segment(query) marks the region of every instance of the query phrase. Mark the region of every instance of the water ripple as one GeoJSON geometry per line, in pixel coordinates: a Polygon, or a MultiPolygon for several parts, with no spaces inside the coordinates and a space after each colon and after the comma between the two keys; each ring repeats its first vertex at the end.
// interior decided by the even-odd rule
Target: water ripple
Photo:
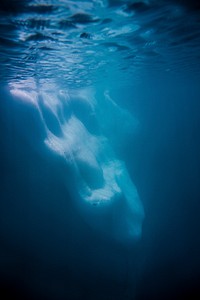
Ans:
{"type": "Polygon", "coordinates": [[[89,1],[62,1],[50,0],[44,3],[36,1],[18,1],[12,0],[0,3],[0,53],[1,71],[0,78],[1,82],[22,78],[37,77],[37,81],[44,80],[61,80],[65,85],[81,86],[109,79],[109,76],[116,76],[120,79],[129,80],[130,74],[139,68],[145,68],[176,71],[190,70],[199,71],[200,59],[198,54],[200,49],[200,18],[198,13],[190,7],[181,6],[174,1],[167,2],[163,1],[101,1],[97,0],[89,1]]]}

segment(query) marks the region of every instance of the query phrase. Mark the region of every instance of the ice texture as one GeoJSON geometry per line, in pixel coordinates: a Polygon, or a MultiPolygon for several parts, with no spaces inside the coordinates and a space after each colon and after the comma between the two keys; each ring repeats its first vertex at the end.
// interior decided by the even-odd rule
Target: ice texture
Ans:
{"type": "Polygon", "coordinates": [[[27,91],[21,89],[13,88],[11,92],[15,99],[22,101],[26,104],[32,105],[38,112],[45,133],[45,137],[43,143],[47,149],[62,160],[62,164],[70,171],[70,179],[67,171],[65,181],[68,189],[71,193],[78,208],[86,222],[95,228],[111,236],[120,240],[133,240],[138,239],[141,235],[144,212],[136,187],[129,174],[125,162],[118,158],[115,153],[115,149],[123,143],[124,139],[128,139],[130,133],[135,131],[138,125],[138,121],[126,110],[120,107],[110,96],[107,90],[101,95],[96,96],[95,91],[89,88],[75,91],[57,91],[59,92],[45,90],[38,93],[27,91]]]}

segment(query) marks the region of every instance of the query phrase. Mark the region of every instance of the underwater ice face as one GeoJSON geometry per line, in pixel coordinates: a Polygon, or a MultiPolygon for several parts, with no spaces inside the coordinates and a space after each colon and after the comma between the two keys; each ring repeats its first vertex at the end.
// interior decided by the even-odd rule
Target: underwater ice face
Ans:
{"type": "Polygon", "coordinates": [[[87,223],[99,230],[120,240],[133,240],[140,237],[144,215],[143,208],[137,190],[128,173],[125,162],[117,158],[115,154],[115,149],[120,146],[124,139],[129,138],[130,133],[135,131],[138,122],[125,110],[121,108],[112,100],[107,90],[101,97],[96,97],[94,92],[90,89],[71,91],[67,92],[61,91],[57,93],[50,91],[41,91],[37,94],[34,92],[27,92],[16,88],[11,90],[12,95],[19,100],[24,102],[24,105],[31,104],[37,109],[45,133],[44,146],[58,157],[62,159],[62,163],[71,174],[69,184],[69,172],[66,172],[66,185],[87,223]]]}

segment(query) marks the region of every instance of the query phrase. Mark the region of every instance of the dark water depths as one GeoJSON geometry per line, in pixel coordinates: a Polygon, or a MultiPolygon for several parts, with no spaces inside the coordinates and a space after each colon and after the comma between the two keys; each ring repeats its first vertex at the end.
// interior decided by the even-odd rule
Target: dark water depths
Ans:
{"type": "Polygon", "coordinates": [[[177,0],[147,1],[100,0],[86,1],[10,1],[0,2],[0,176],[0,299],[89,299],[130,300],[155,299],[199,299],[200,261],[199,215],[200,211],[200,141],[199,137],[200,117],[200,9],[198,1],[177,0]]]}

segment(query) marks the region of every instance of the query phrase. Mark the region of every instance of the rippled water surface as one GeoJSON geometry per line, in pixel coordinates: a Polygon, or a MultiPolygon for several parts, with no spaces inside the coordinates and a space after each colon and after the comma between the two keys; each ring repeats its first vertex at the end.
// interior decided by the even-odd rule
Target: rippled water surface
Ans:
{"type": "Polygon", "coordinates": [[[200,22],[198,10],[188,10],[188,6],[182,6],[180,1],[169,2],[161,1],[108,1],[104,0],[80,1],[12,1],[8,4],[1,4],[0,23],[0,45],[1,81],[11,80],[17,82],[23,80],[32,80],[46,83],[52,79],[66,86],[84,86],[93,85],[97,82],[115,79],[121,82],[139,76],[141,69],[159,70],[163,72],[186,72],[190,70],[194,72],[199,72],[200,22]]]}

